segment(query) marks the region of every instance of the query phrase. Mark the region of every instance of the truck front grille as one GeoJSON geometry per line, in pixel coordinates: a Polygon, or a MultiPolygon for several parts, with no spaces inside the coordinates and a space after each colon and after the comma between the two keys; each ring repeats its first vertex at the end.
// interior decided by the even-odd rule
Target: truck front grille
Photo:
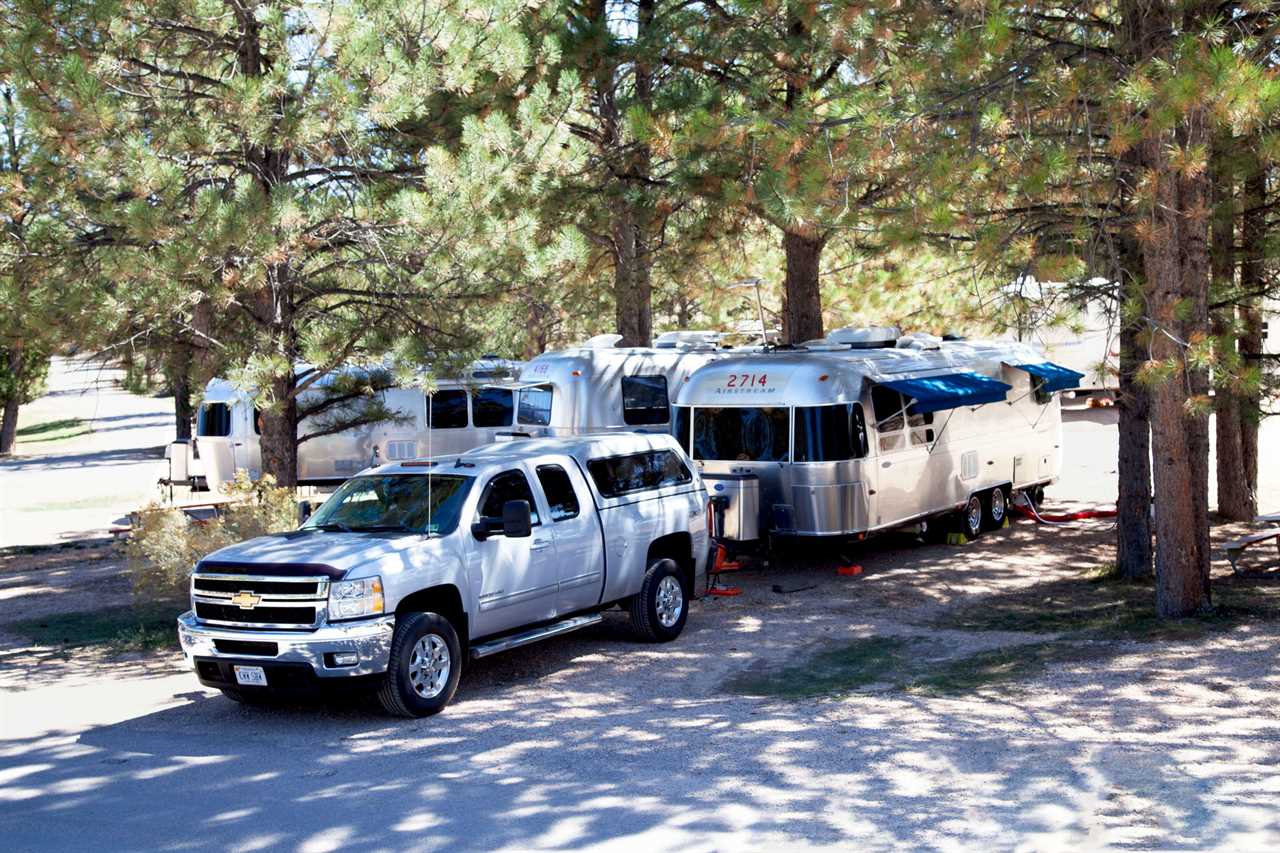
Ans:
{"type": "Polygon", "coordinates": [[[194,574],[191,581],[192,601],[197,619],[213,624],[259,628],[265,627],[308,628],[318,624],[325,610],[330,580],[326,577],[287,577],[262,575],[194,574]]]}

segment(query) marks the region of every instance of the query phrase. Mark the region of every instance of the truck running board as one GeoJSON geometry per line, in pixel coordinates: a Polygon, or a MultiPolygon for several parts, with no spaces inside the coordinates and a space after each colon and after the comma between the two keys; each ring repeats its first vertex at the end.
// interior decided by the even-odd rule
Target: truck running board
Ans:
{"type": "Polygon", "coordinates": [[[472,646],[471,652],[472,658],[480,658],[574,631],[581,628],[602,622],[603,618],[599,613],[572,617],[559,622],[491,640],[472,646]]]}

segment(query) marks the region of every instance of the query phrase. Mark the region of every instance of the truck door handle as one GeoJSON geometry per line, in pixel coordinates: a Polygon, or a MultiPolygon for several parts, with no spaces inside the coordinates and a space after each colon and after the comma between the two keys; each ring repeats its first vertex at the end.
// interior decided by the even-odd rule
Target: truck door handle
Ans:
{"type": "Polygon", "coordinates": [[[530,547],[530,551],[540,551],[550,547],[552,541],[544,539],[545,540],[534,540],[530,547]]]}

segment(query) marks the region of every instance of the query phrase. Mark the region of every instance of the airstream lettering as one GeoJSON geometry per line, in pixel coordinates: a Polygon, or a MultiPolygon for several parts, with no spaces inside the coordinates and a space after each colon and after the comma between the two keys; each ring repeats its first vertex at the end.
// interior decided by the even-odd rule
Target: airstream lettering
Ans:
{"type": "Polygon", "coordinates": [[[754,516],[757,523],[743,526],[755,535],[852,536],[926,520],[936,528],[943,515],[969,537],[1002,522],[1013,491],[1041,487],[1058,477],[1062,423],[1056,391],[1076,386],[1080,374],[1049,363],[1029,345],[1005,342],[945,341],[927,336],[901,336],[895,329],[843,330],[801,347],[739,354],[695,370],[679,393],[673,431],[702,471],[712,494],[727,498],[731,517],[754,516]]]}

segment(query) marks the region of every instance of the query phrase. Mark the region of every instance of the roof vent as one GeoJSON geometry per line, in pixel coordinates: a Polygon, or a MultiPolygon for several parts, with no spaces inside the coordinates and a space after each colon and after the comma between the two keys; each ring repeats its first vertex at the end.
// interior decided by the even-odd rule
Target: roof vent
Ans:
{"type": "Polygon", "coordinates": [[[935,350],[940,349],[942,339],[933,335],[921,332],[913,332],[897,338],[896,348],[922,350],[935,350]]]}
{"type": "Polygon", "coordinates": [[[718,347],[723,334],[718,332],[699,330],[680,330],[662,333],[654,341],[655,348],[664,349],[714,349],[718,347]]]}
{"type": "Polygon", "coordinates": [[[623,340],[623,336],[619,334],[601,334],[592,337],[583,343],[582,346],[589,349],[602,349],[613,348],[617,346],[619,342],[623,340]]]}
{"type": "Polygon", "coordinates": [[[901,330],[896,327],[844,327],[830,332],[826,339],[829,343],[844,345],[854,349],[865,349],[893,347],[901,334],[901,330]]]}

